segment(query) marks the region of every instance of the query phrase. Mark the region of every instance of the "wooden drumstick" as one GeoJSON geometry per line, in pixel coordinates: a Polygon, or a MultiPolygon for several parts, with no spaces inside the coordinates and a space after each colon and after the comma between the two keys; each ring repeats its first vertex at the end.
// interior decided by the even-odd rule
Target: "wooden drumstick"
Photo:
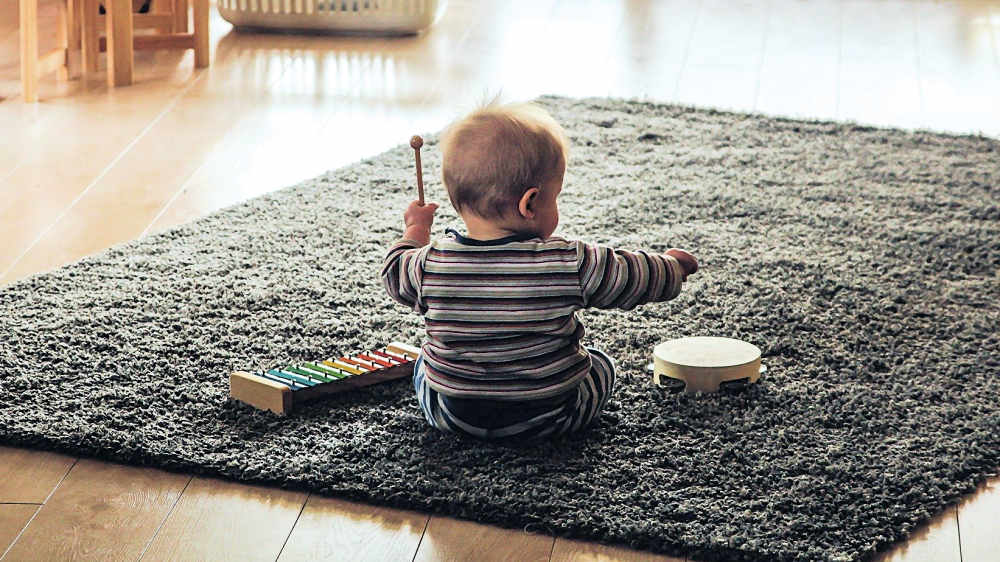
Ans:
{"type": "Polygon", "coordinates": [[[418,135],[414,135],[410,141],[410,145],[415,151],[416,172],[417,178],[419,205],[424,206],[424,193],[422,175],[422,168],[420,150],[423,144],[423,139],[418,135]]]}

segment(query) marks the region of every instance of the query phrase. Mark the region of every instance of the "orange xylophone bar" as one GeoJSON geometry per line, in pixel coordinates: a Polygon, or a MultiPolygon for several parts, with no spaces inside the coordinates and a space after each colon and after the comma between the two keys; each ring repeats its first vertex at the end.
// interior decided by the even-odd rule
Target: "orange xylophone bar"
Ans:
{"type": "Polygon", "coordinates": [[[288,414],[295,404],[332,394],[372,385],[412,375],[413,363],[421,352],[418,348],[399,342],[393,342],[384,348],[368,351],[351,356],[345,356],[314,362],[304,362],[289,366],[254,372],[236,371],[230,374],[230,397],[260,409],[282,414],[288,414]]]}

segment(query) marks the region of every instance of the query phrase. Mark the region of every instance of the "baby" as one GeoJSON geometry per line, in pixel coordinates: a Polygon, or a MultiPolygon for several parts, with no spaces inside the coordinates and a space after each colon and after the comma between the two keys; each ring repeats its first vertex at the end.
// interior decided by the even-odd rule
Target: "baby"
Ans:
{"type": "Polygon", "coordinates": [[[682,282],[699,268],[696,259],[684,250],[672,249],[663,254],[625,251],[552,236],[560,219],[557,204],[567,163],[567,142],[563,130],[546,111],[532,104],[491,104],[450,125],[442,140],[442,176],[452,204],[466,225],[464,234],[448,228],[447,237],[431,242],[430,233],[437,204],[412,202],[404,212],[405,234],[389,248],[380,276],[390,297],[424,315],[427,337],[412,375],[417,397],[428,423],[437,429],[493,441],[529,441],[579,431],[598,417],[615,386],[615,362],[602,351],[581,346],[584,329],[574,312],[582,307],[631,309],[640,304],[670,300],[679,294],[682,282]]]}

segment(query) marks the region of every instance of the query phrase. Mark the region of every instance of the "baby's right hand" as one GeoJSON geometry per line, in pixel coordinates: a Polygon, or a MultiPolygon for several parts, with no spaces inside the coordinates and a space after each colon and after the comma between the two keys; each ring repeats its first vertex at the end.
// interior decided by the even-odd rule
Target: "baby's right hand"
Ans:
{"type": "Polygon", "coordinates": [[[698,263],[695,257],[687,251],[675,248],[671,248],[664,253],[677,259],[677,260],[684,270],[684,282],[688,276],[698,272],[698,263]]]}
{"type": "Polygon", "coordinates": [[[415,227],[421,227],[425,228],[429,231],[433,223],[434,214],[438,206],[436,203],[428,203],[422,206],[418,200],[413,200],[409,205],[404,213],[404,223],[406,228],[415,227]]]}

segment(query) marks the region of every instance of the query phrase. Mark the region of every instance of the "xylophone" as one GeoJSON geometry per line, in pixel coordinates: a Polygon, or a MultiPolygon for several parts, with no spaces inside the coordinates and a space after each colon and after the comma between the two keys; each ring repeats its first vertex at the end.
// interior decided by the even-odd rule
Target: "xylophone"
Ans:
{"type": "Polygon", "coordinates": [[[420,352],[418,348],[402,343],[394,342],[383,348],[349,356],[344,356],[313,362],[303,362],[288,366],[253,372],[235,371],[230,374],[230,397],[261,409],[283,414],[289,413],[295,404],[328,395],[393,380],[411,375],[414,363],[420,352]]]}

